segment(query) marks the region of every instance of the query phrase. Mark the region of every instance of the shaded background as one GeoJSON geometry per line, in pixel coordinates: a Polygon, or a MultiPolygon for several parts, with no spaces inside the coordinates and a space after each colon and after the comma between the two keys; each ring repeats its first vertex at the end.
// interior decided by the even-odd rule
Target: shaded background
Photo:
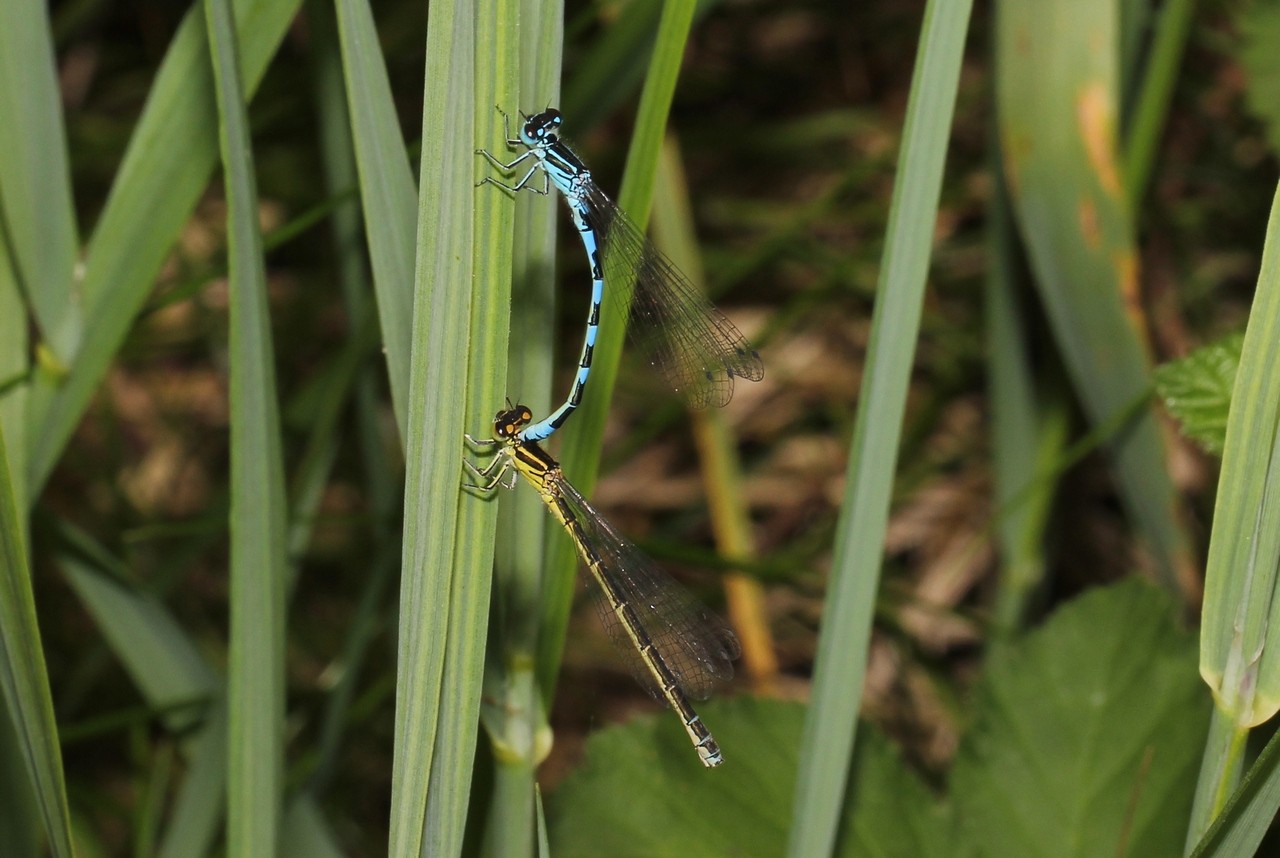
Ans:
{"type": "MultiPolygon", "coordinates": [[[[687,171],[710,289],[717,302],[758,345],[767,364],[763,383],[739,386],[728,415],[740,440],[760,562],[747,570],[766,583],[784,696],[803,697],[813,653],[898,149],[923,3],[706,3],[692,34],[671,118],[687,171]]],[[[983,331],[984,219],[996,187],[987,158],[992,121],[991,8],[978,5],[961,87],[903,445],[864,714],[888,732],[927,774],[945,771],[962,725],[952,696],[965,694],[985,640],[994,560],[983,331]]],[[[43,540],[66,539],[64,521],[81,528],[127,561],[129,575],[163,597],[185,627],[220,662],[226,626],[227,403],[223,204],[215,182],[185,230],[144,312],[47,488],[36,523],[36,559],[43,540]]],[[[1245,3],[1203,3],[1197,13],[1150,188],[1138,217],[1144,309],[1157,357],[1171,358],[1243,326],[1276,175],[1264,122],[1253,115],[1240,18],[1245,3]]],[[[251,109],[264,225],[281,238],[267,256],[288,468],[297,463],[334,355],[353,333],[339,292],[317,136],[310,30],[305,7],[254,98],[251,109]]],[[[146,743],[166,741],[81,607],[52,570],[36,569],[37,596],[72,798],[108,842],[124,843],[142,791],[138,761],[146,743]]],[[[624,358],[596,501],[612,521],[712,605],[718,605],[714,557],[687,416],[651,375],[624,358]]],[[[186,7],[168,3],[115,4],[82,0],[51,4],[82,235],[92,228],[164,50],[186,7]]],[[[289,610],[290,741],[313,748],[325,702],[340,667],[341,635],[368,585],[378,523],[355,449],[341,450],[289,610]]],[[[1106,458],[1095,452],[1067,470],[1054,500],[1043,610],[1090,585],[1151,568],[1117,502],[1106,458]]],[[[383,588],[379,639],[365,665],[334,788],[333,823],[357,855],[385,838],[394,695],[394,587],[383,588]]],[[[566,28],[565,129],[605,189],[616,189],[639,84],[588,79],[591,54],[619,13],[618,5],[570,4],[566,28]]],[[[584,603],[571,634],[553,717],[557,744],[539,779],[548,790],[579,760],[583,735],[654,704],[635,686],[584,603]]],[[[425,5],[383,1],[374,5],[407,141],[419,133],[425,5]]],[[[558,392],[567,389],[580,335],[587,277],[576,237],[561,214],[558,392]]],[[[1209,521],[1215,463],[1181,444],[1170,464],[1198,525],[1209,521]]],[[[1038,377],[1066,384],[1030,290],[1038,377]]],[[[379,412],[396,447],[386,397],[379,412]]],[[[1200,556],[1205,534],[1191,532],[1200,556]]]]}

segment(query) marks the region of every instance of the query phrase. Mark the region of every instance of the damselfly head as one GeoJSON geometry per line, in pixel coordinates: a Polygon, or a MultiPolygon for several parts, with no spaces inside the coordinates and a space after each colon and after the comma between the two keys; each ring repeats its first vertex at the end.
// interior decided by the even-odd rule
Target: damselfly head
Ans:
{"type": "Polygon", "coordinates": [[[496,413],[494,420],[494,432],[496,437],[504,440],[514,437],[532,421],[532,412],[527,406],[518,404],[496,413]]]}
{"type": "Polygon", "coordinates": [[[548,145],[556,143],[558,139],[556,130],[562,122],[562,117],[559,111],[553,108],[549,108],[544,111],[527,118],[520,134],[521,141],[526,145],[531,146],[548,145]]]}

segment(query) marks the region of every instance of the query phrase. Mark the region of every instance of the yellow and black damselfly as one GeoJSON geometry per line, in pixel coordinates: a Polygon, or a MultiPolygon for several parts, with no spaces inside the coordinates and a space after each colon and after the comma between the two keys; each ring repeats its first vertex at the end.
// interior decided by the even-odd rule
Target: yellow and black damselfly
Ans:
{"type": "Polygon", "coordinates": [[[479,480],[465,486],[488,497],[498,487],[513,488],[517,472],[538,491],[545,504],[565,528],[599,588],[597,605],[611,640],[627,659],[640,685],[677,712],[703,764],[710,767],[724,762],[718,745],[688,700],[706,698],[715,685],[733,678],[732,662],[741,651],[734,633],[621,535],[600,514],[564,477],[558,463],[534,441],[522,439],[521,431],[533,418],[527,406],[516,405],[495,415],[493,439],[477,440],[468,435],[467,440],[479,452],[497,449],[498,457],[484,469],[465,459],[467,470],[479,480]]]}

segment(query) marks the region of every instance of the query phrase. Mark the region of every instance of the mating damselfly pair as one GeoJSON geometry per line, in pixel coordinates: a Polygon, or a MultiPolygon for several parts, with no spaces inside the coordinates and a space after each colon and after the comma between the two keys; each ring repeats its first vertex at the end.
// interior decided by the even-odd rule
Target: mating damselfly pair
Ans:
{"type": "Polygon", "coordinates": [[[715,685],[731,678],[740,647],[732,632],[614,529],[564,477],[558,464],[539,444],[561,427],[581,402],[590,372],[606,283],[632,282],[633,294],[628,311],[632,339],[648,360],[695,409],[729,402],[736,378],[758,381],[763,377],[763,361],[735,326],[708,301],[596,185],[582,160],[559,138],[560,112],[549,109],[524,119],[518,137],[511,138],[508,115],[503,114],[508,147],[524,147],[524,152],[505,164],[484,149],[476,152],[507,174],[532,157],[534,163],[514,185],[487,176],[476,184],[493,184],[513,193],[526,190],[546,196],[552,184],[564,195],[586,251],[592,278],[591,304],[576,377],[567,399],[548,417],[535,423],[530,409],[518,404],[496,414],[492,439],[466,439],[479,452],[497,452],[497,458],[484,468],[463,460],[476,481],[467,486],[486,496],[501,486],[513,489],[517,472],[532,485],[571,538],[595,582],[600,612],[611,639],[628,660],[641,685],[677,712],[704,765],[717,767],[724,761],[718,745],[688,700],[705,698],[715,685]],[[529,183],[538,171],[544,176],[541,189],[529,183]]]}

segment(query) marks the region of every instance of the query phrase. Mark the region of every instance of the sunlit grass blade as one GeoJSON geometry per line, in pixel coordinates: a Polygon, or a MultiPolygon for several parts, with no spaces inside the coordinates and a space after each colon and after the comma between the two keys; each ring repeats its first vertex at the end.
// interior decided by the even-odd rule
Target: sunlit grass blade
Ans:
{"type": "MultiPolygon", "coordinates": [[[[390,848],[392,856],[453,855],[461,848],[470,778],[470,749],[475,747],[481,677],[484,622],[491,578],[492,539],[478,550],[490,558],[476,566],[461,566],[458,533],[470,526],[459,515],[462,439],[468,420],[492,409],[477,400],[502,378],[490,378],[479,392],[473,386],[482,380],[471,375],[473,319],[486,313],[473,307],[473,291],[485,288],[474,279],[474,151],[476,147],[475,8],[466,2],[440,2],[429,7],[416,263],[406,470],[390,848]],[[462,684],[445,688],[445,672],[462,684]],[[437,760],[446,742],[454,747],[437,760]],[[455,765],[465,755],[465,772],[455,765]]],[[[500,295],[486,297],[482,308],[503,304],[509,284],[498,284],[500,295]]],[[[465,516],[493,516],[493,511],[469,503],[465,516]]],[[[464,548],[469,559],[476,559],[476,545],[464,548]]],[[[505,362],[504,340],[497,361],[505,362]]]]}
{"type": "Polygon", "coordinates": [[[838,529],[815,666],[813,690],[802,741],[788,850],[790,856],[824,856],[830,854],[836,835],[854,741],[901,430],[919,326],[942,179],[971,3],[932,1],[926,8],[914,69],[872,323],[838,529]]]}
{"type": "Polygon", "coordinates": [[[285,548],[287,515],[272,341],[252,153],[230,0],[208,0],[204,3],[216,87],[220,144],[228,209],[228,245],[230,340],[230,613],[228,691],[230,726],[228,749],[228,853],[233,856],[272,855],[279,849],[283,805],[285,592],[287,571],[285,548]]]}
{"type": "MultiPolygon", "coordinates": [[[[149,293],[167,253],[207,183],[217,155],[216,110],[210,94],[213,89],[202,11],[197,5],[191,9],[175,35],[148,98],[86,252],[83,292],[85,317],[94,320],[85,330],[80,350],[65,378],[40,374],[31,396],[28,474],[29,495],[38,495],[149,293]]],[[[241,0],[236,6],[246,93],[253,92],[289,23],[293,20],[301,0],[241,0]]]]}
{"type": "MultiPolygon", "coordinates": [[[[492,746],[495,766],[483,842],[486,854],[508,856],[532,854],[535,770],[549,750],[552,739],[546,716],[550,704],[541,697],[534,670],[539,633],[537,605],[541,598],[545,537],[548,517],[539,498],[533,492],[511,492],[500,498],[494,561],[495,630],[490,639],[497,648],[488,659],[481,716],[492,746]]],[[[557,289],[554,240],[561,206],[532,194],[517,194],[514,202],[490,188],[476,199],[478,208],[489,203],[485,195],[498,198],[491,202],[513,209],[515,238],[512,247],[512,304],[506,390],[540,414],[549,413],[555,346],[557,289]]],[[[564,12],[562,3],[525,0],[520,3],[518,101],[507,109],[559,104],[564,12]]],[[[503,145],[496,139],[479,138],[482,145],[503,145]]]]}
{"type": "Polygon", "coordinates": [[[1280,573],[1280,533],[1274,526],[1280,489],[1280,379],[1274,370],[1280,358],[1280,189],[1273,200],[1256,290],[1232,391],[1221,470],[1206,565],[1199,670],[1213,692],[1218,709],[1200,777],[1200,785],[1189,836],[1193,843],[1217,814],[1236,784],[1246,731],[1271,719],[1280,709],[1280,652],[1271,640],[1280,604],[1276,596],[1277,577],[1280,573]]]}
{"type": "MultiPolygon", "coordinates": [[[[463,102],[452,101],[450,114],[465,148],[450,149],[442,166],[459,174],[447,180],[461,185],[470,195],[457,216],[470,218],[471,258],[471,296],[465,362],[464,424],[469,431],[492,425],[492,414],[506,394],[506,364],[510,321],[511,247],[513,208],[504,195],[475,188],[476,147],[502,136],[503,120],[493,106],[515,100],[518,53],[518,4],[515,0],[459,4],[458,14],[474,16],[456,37],[477,40],[475,45],[453,47],[459,62],[473,61],[473,75],[453,83],[472,98],[470,122],[458,114],[468,109],[463,102]]],[[[468,495],[457,515],[448,625],[441,705],[426,813],[427,849],[434,856],[460,853],[467,820],[478,734],[493,568],[497,509],[468,495]]],[[[452,468],[455,498],[462,482],[460,458],[464,451],[460,432],[441,436],[449,451],[440,464],[452,468]]],[[[433,95],[428,81],[428,100],[433,95]]]]}
{"type": "Polygon", "coordinates": [[[50,849],[55,856],[72,856],[72,847],[69,813],[60,747],[32,589],[23,529],[20,523],[24,516],[17,507],[9,475],[9,464],[3,433],[0,431],[0,688],[24,763],[25,773],[32,786],[37,810],[44,826],[50,849]]]}
{"type": "MultiPolygon", "coordinates": [[[[1016,218],[1054,336],[1081,404],[1095,428],[1147,396],[1150,384],[1148,358],[1140,332],[1144,321],[1128,311],[1139,307],[1138,261],[1117,148],[1118,105],[1120,100],[1118,13],[1114,0],[1011,1],[1000,5],[997,23],[997,94],[1002,152],[1016,218]]],[[[1177,499],[1165,465],[1163,439],[1153,413],[1144,409],[1110,443],[1120,498],[1150,551],[1163,585],[1176,592],[1176,574],[1190,568],[1188,549],[1177,519],[1177,499]]]]}

